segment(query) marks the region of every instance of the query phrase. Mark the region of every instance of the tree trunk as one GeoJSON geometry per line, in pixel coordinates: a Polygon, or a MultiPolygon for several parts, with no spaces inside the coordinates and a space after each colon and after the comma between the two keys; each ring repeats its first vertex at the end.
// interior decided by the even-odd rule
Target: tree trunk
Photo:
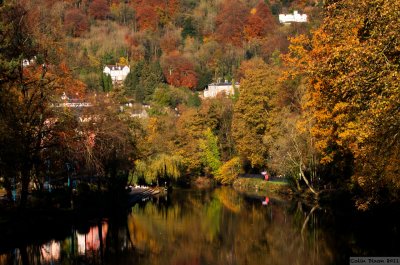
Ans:
{"type": "Polygon", "coordinates": [[[12,190],[11,181],[10,183],[11,176],[7,176],[7,174],[4,179],[3,185],[6,191],[6,195],[9,200],[12,201],[12,190]]]}
{"type": "Polygon", "coordinates": [[[317,196],[318,194],[318,192],[314,190],[312,186],[310,184],[304,173],[302,169],[302,163],[300,163],[299,169],[301,178],[302,178],[312,193],[317,196]]]}
{"type": "Polygon", "coordinates": [[[21,173],[21,194],[20,207],[22,208],[26,208],[28,197],[29,188],[30,178],[30,170],[28,169],[24,169],[21,173]]]}

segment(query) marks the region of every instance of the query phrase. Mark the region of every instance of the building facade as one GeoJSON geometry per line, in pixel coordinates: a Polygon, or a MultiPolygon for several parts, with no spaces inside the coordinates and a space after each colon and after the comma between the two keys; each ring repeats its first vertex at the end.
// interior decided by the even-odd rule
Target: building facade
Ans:
{"type": "Polygon", "coordinates": [[[203,94],[204,98],[211,98],[215,97],[220,93],[225,93],[225,95],[234,95],[235,93],[235,88],[239,88],[240,85],[237,82],[234,84],[227,82],[223,83],[213,83],[209,84],[207,88],[205,89],[203,94]]]}
{"type": "Polygon", "coordinates": [[[103,70],[103,73],[110,75],[111,78],[113,83],[114,84],[123,82],[130,71],[130,67],[126,65],[122,66],[118,65],[106,65],[103,70]]]}
{"type": "Polygon", "coordinates": [[[282,23],[290,23],[294,22],[299,23],[303,23],[307,22],[308,19],[306,14],[301,14],[297,11],[293,11],[295,12],[292,14],[279,14],[279,22],[282,23]]]}

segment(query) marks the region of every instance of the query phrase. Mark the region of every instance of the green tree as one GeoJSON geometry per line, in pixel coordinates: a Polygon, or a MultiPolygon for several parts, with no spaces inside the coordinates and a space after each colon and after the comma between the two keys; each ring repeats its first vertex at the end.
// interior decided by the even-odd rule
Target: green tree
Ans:
{"type": "Polygon", "coordinates": [[[213,99],[203,101],[203,103],[199,111],[199,115],[203,115],[205,126],[211,128],[213,132],[218,138],[219,145],[218,145],[220,152],[222,161],[226,161],[230,159],[235,152],[234,141],[232,137],[232,123],[234,106],[232,100],[224,96],[220,96],[213,99]]]}
{"type": "Polygon", "coordinates": [[[112,90],[113,86],[111,76],[108,74],[102,73],[101,80],[101,86],[103,90],[103,92],[110,92],[112,90]]]}
{"type": "Polygon", "coordinates": [[[162,153],[152,157],[151,157],[146,160],[139,160],[135,162],[136,166],[135,175],[144,178],[146,182],[150,184],[156,182],[158,186],[161,181],[169,181],[178,179],[181,175],[181,170],[182,158],[179,156],[162,153]]]}
{"type": "Polygon", "coordinates": [[[127,76],[124,82],[125,90],[127,95],[129,96],[133,96],[136,101],[138,102],[142,102],[144,98],[144,96],[143,92],[140,88],[139,85],[142,72],[144,64],[144,61],[139,61],[131,67],[131,71],[130,72],[127,76]]]}
{"type": "Polygon", "coordinates": [[[208,128],[204,133],[204,139],[200,140],[199,143],[200,148],[202,152],[201,159],[202,157],[202,162],[206,168],[206,172],[213,174],[215,176],[217,173],[221,165],[220,155],[218,145],[218,139],[212,132],[210,128],[208,128]]]}
{"type": "Polygon", "coordinates": [[[140,61],[133,66],[131,71],[128,75],[124,82],[125,89],[127,96],[133,96],[137,102],[151,101],[151,97],[158,85],[163,84],[164,78],[161,67],[159,62],[150,62],[140,61]]]}
{"type": "Polygon", "coordinates": [[[204,90],[212,81],[213,74],[208,70],[206,69],[201,69],[199,66],[196,70],[196,71],[198,74],[198,81],[196,89],[199,90],[204,90]]]}
{"type": "Polygon", "coordinates": [[[157,61],[155,62],[147,63],[144,65],[142,70],[139,84],[141,89],[143,89],[144,99],[145,101],[149,101],[157,86],[163,82],[164,80],[162,69],[159,62],[157,61]]]}

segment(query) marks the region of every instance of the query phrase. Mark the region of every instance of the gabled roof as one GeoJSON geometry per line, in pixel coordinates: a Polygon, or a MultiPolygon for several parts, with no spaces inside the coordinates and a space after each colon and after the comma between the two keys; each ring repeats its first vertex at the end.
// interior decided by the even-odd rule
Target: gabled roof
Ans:
{"type": "Polygon", "coordinates": [[[129,67],[128,68],[130,67],[127,65],[105,65],[105,67],[108,67],[110,69],[121,70],[125,67],[129,67]]]}

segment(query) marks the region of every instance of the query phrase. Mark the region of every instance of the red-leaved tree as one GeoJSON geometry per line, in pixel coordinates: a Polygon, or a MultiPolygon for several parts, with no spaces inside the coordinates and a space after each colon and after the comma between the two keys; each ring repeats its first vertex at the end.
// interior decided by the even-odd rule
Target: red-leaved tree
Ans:
{"type": "Polygon", "coordinates": [[[109,16],[110,12],[110,10],[108,4],[106,0],[94,0],[89,6],[89,12],[90,16],[96,19],[105,19],[109,16]]]}
{"type": "Polygon", "coordinates": [[[163,71],[168,83],[174,86],[180,87],[195,88],[198,82],[197,73],[195,72],[195,68],[192,62],[188,59],[182,55],[178,53],[172,53],[172,54],[165,56],[162,61],[162,65],[163,71]]]}
{"type": "Polygon", "coordinates": [[[88,30],[89,26],[88,22],[87,17],[84,13],[84,12],[79,9],[75,8],[72,9],[68,10],[67,10],[65,14],[64,26],[67,32],[73,36],[78,37],[88,30]]]}
{"type": "Polygon", "coordinates": [[[154,31],[160,26],[164,26],[169,24],[172,20],[178,9],[179,4],[177,0],[133,0],[132,5],[136,12],[136,17],[139,29],[144,30],[148,29],[154,31]]]}
{"type": "Polygon", "coordinates": [[[222,7],[217,16],[216,21],[216,39],[223,43],[228,43],[240,47],[243,45],[243,31],[247,17],[248,12],[247,8],[241,1],[237,0],[225,0],[222,5],[222,7]]]}
{"type": "Polygon", "coordinates": [[[263,2],[265,1],[260,1],[256,7],[251,10],[244,28],[244,33],[247,40],[263,38],[269,33],[270,33],[276,28],[277,24],[268,6],[263,2]]]}

